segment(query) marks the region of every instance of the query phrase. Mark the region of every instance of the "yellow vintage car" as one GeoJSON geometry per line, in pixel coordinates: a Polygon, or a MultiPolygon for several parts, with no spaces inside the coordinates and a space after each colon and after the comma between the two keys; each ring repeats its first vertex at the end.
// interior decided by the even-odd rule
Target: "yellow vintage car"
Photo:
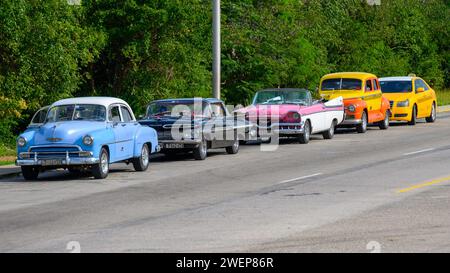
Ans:
{"type": "Polygon", "coordinates": [[[392,113],[391,120],[398,121],[406,121],[411,125],[415,125],[418,119],[425,118],[427,122],[431,123],[436,120],[437,99],[435,91],[422,79],[420,77],[412,76],[408,76],[406,77],[392,77],[380,78],[380,85],[384,96],[390,101],[391,111],[392,113]]]}
{"type": "Polygon", "coordinates": [[[376,75],[362,72],[343,72],[324,75],[320,82],[319,92],[322,98],[326,100],[330,100],[342,96],[344,101],[346,116],[344,122],[339,126],[344,127],[356,127],[357,133],[365,133],[369,124],[378,125],[380,129],[384,130],[388,129],[389,125],[390,108],[388,100],[382,96],[379,81],[376,75]]]}

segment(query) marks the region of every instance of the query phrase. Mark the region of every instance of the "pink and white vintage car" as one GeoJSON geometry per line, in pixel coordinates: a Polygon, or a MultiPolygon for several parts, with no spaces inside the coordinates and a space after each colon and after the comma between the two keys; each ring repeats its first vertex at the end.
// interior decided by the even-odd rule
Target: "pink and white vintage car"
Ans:
{"type": "Polygon", "coordinates": [[[268,89],[257,92],[254,97],[252,105],[237,110],[238,114],[244,114],[246,119],[258,125],[258,137],[262,139],[285,137],[297,137],[300,143],[305,144],[309,142],[311,134],[317,134],[321,133],[325,139],[331,139],[334,137],[335,129],[339,124],[343,122],[345,113],[342,96],[324,103],[320,101],[313,101],[310,91],[303,89],[268,89]]]}

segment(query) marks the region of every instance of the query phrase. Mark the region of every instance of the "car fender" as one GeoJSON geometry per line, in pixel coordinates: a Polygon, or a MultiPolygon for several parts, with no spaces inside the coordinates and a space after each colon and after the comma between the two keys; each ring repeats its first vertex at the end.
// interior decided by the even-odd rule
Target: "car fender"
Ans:
{"type": "Polygon", "coordinates": [[[18,155],[22,152],[27,152],[30,147],[33,146],[34,142],[34,136],[36,132],[36,130],[29,130],[31,131],[26,131],[23,133],[18,136],[20,137],[17,137],[16,142],[17,143],[17,140],[21,137],[25,138],[26,142],[26,145],[22,147],[20,147],[17,145],[17,155],[18,155]]]}
{"type": "Polygon", "coordinates": [[[386,112],[386,111],[390,111],[390,103],[388,99],[383,96],[381,102],[381,108],[380,110],[383,115],[384,116],[386,112]]]}
{"type": "Polygon", "coordinates": [[[134,157],[138,157],[140,156],[142,147],[144,143],[151,143],[151,149],[150,153],[156,153],[157,151],[158,139],[156,130],[152,128],[151,127],[138,125],[139,126],[137,130],[136,131],[134,138],[134,154],[133,152],[134,157]]]}
{"type": "Polygon", "coordinates": [[[115,143],[115,138],[113,130],[109,128],[107,128],[103,130],[97,130],[89,133],[89,134],[94,140],[94,142],[92,146],[87,146],[82,143],[82,138],[78,140],[77,146],[78,144],[84,150],[88,151],[92,151],[94,157],[98,158],[100,156],[100,152],[102,147],[107,146],[109,150],[110,163],[111,162],[115,162],[116,154],[113,143],[115,143]]]}
{"type": "Polygon", "coordinates": [[[367,109],[367,104],[364,100],[360,99],[346,99],[348,100],[344,100],[344,102],[346,109],[351,105],[354,105],[355,107],[355,112],[350,112],[347,110],[347,114],[350,115],[355,115],[355,119],[361,119],[364,110],[367,109]]]}

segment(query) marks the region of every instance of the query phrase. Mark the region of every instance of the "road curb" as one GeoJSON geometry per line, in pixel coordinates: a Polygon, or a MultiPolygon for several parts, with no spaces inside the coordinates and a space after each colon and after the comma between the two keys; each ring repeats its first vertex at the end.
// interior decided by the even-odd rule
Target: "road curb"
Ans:
{"type": "Polygon", "coordinates": [[[20,168],[14,165],[10,165],[12,166],[4,166],[0,167],[0,179],[7,178],[19,175],[21,172],[20,168]]]}
{"type": "Polygon", "coordinates": [[[443,113],[450,112],[450,105],[445,105],[447,106],[438,106],[437,112],[439,113],[443,113]]]}

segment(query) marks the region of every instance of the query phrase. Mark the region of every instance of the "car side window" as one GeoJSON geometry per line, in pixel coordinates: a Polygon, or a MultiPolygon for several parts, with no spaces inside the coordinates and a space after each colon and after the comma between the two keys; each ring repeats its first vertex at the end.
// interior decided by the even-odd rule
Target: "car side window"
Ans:
{"type": "Polygon", "coordinates": [[[122,106],[120,107],[123,119],[123,122],[129,122],[133,121],[132,115],[131,114],[127,108],[128,107],[122,106]]]}
{"type": "Polygon", "coordinates": [[[424,88],[425,91],[428,91],[429,89],[427,85],[423,82],[424,81],[420,79],[416,79],[414,83],[415,87],[415,91],[417,92],[418,88],[422,88],[420,87],[424,88]]]}
{"type": "Polygon", "coordinates": [[[379,85],[377,80],[375,79],[373,79],[373,90],[379,90],[379,85]]]}
{"type": "Polygon", "coordinates": [[[109,120],[113,122],[121,122],[119,106],[113,106],[110,108],[109,115],[109,120]]]}
{"type": "Polygon", "coordinates": [[[213,115],[215,115],[217,117],[224,117],[226,115],[222,104],[218,103],[213,103],[215,104],[211,104],[211,108],[213,115]]]}
{"type": "Polygon", "coordinates": [[[45,122],[46,117],[48,109],[49,108],[43,108],[45,109],[41,109],[36,113],[31,122],[31,124],[41,124],[45,122]]]}
{"type": "Polygon", "coordinates": [[[365,91],[368,92],[372,91],[373,90],[372,85],[372,80],[367,80],[366,83],[365,91]]]}

